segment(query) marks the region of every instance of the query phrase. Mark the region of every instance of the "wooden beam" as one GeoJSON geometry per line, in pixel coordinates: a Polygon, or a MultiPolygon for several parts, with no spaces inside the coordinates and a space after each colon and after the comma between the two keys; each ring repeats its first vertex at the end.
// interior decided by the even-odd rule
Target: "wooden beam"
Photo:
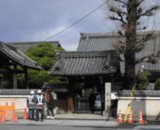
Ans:
{"type": "Polygon", "coordinates": [[[28,90],[29,89],[28,80],[28,71],[27,67],[24,68],[25,76],[25,86],[28,90]]]}
{"type": "Polygon", "coordinates": [[[68,106],[68,113],[73,113],[74,111],[74,79],[73,78],[69,78],[68,92],[68,100],[67,98],[68,106]]]}
{"type": "Polygon", "coordinates": [[[14,72],[13,75],[13,88],[16,89],[17,89],[17,65],[14,65],[15,74],[14,72]]]}
{"type": "Polygon", "coordinates": [[[0,88],[2,88],[3,75],[4,74],[0,73],[0,88]]]}

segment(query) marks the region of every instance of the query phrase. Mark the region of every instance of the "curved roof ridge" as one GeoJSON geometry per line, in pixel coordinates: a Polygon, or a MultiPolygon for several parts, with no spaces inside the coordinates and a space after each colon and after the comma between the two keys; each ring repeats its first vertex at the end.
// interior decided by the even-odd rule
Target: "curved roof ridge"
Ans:
{"type": "Polygon", "coordinates": [[[24,66],[35,69],[42,69],[42,67],[38,66],[36,62],[32,60],[27,56],[20,50],[19,49],[8,44],[3,42],[0,42],[0,51],[3,55],[5,57],[9,58],[10,61],[8,62],[12,62],[13,60],[13,62],[22,66],[24,66]]]}
{"type": "Polygon", "coordinates": [[[81,38],[88,37],[111,37],[109,36],[115,37],[113,36],[118,36],[118,34],[114,32],[110,33],[108,32],[106,33],[80,33],[81,37],[81,38]]]}
{"type": "MultiPolygon", "coordinates": [[[[85,33],[81,32],[80,35],[82,37],[88,37],[86,36],[93,37],[98,37],[107,36],[105,37],[110,36],[119,36],[117,32],[108,32],[104,33],[106,32],[100,33],[95,33],[97,32],[89,33],[85,33]]],[[[137,31],[138,34],[146,34],[155,32],[156,34],[160,34],[160,30],[150,30],[146,31],[137,31]]]]}

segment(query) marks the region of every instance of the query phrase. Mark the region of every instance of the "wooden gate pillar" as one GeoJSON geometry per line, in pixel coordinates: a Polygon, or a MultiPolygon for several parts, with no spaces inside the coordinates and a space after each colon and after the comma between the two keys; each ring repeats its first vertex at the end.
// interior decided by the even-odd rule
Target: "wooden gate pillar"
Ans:
{"type": "Polygon", "coordinates": [[[68,109],[68,113],[73,113],[74,111],[74,103],[73,105],[74,99],[73,101],[74,93],[74,87],[73,80],[71,80],[69,81],[68,92],[68,97],[67,101],[68,109]]]}

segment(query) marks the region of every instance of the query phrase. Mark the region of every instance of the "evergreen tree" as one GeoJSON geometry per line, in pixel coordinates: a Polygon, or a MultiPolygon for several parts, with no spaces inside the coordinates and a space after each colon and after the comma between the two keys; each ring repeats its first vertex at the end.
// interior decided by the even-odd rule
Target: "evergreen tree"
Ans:
{"type": "MultiPolygon", "coordinates": [[[[54,61],[54,57],[57,52],[57,51],[61,51],[64,49],[60,47],[54,47],[50,44],[46,42],[39,44],[38,46],[29,48],[25,53],[25,54],[33,60],[37,62],[38,66],[39,65],[44,69],[42,70],[37,70],[29,69],[28,72],[29,82],[28,80],[29,88],[41,88],[44,83],[47,82],[52,83],[61,82],[60,79],[61,78],[55,77],[53,78],[52,76],[48,74],[48,70],[51,68],[54,61]]],[[[24,83],[24,75],[19,74],[18,76],[19,82],[19,86],[23,87],[24,83]]]]}

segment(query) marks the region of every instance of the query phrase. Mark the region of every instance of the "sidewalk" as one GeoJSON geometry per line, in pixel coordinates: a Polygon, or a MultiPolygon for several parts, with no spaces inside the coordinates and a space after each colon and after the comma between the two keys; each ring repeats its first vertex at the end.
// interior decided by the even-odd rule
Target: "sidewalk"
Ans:
{"type": "Polygon", "coordinates": [[[107,120],[107,118],[106,117],[101,115],[101,114],[97,112],[98,113],[77,113],[73,114],[75,113],[71,113],[65,114],[67,113],[63,114],[57,114],[55,115],[56,119],[67,119],[72,120],[70,119],[74,120],[72,119],[78,120],[82,119],[83,120],[107,120]]]}
{"type": "Polygon", "coordinates": [[[75,126],[80,127],[78,126],[89,127],[116,127],[118,124],[114,121],[106,121],[89,120],[85,121],[87,120],[57,120],[59,119],[51,120],[44,120],[43,122],[39,121],[38,122],[34,121],[19,119],[18,118],[17,122],[13,123],[15,122],[6,122],[2,124],[11,125],[33,125],[48,126],[53,126],[51,125],[56,126],[75,126]]]}
{"type": "MultiPolygon", "coordinates": [[[[119,124],[117,121],[117,119],[111,118],[110,117],[108,121],[105,116],[101,116],[100,113],[93,113],[95,114],[89,113],[84,113],[68,114],[64,113],[66,114],[56,114],[54,120],[49,119],[45,119],[43,122],[39,121],[38,122],[36,121],[20,119],[17,119],[17,122],[13,122],[10,120],[0,124],[9,125],[26,125],[43,126],[65,126],[86,127],[101,127],[114,128],[116,127],[121,128],[133,128],[137,126],[142,126],[144,125],[139,125],[138,122],[134,122],[133,124],[119,124]]],[[[160,125],[160,121],[154,122],[156,121],[145,121],[144,127],[146,125],[160,125]]]]}
{"type": "Polygon", "coordinates": [[[13,124],[18,125],[43,125],[44,127],[44,125],[48,126],[46,125],[63,126],[75,126],[79,127],[77,126],[90,127],[116,127],[118,124],[116,120],[111,118],[107,121],[105,117],[104,117],[99,114],[80,113],[78,114],[57,114],[56,113],[55,118],[54,120],[47,119],[46,118],[43,122],[39,121],[38,122],[36,121],[20,119],[17,119],[17,122],[7,121],[2,124],[11,125],[15,125],[13,124]]]}

